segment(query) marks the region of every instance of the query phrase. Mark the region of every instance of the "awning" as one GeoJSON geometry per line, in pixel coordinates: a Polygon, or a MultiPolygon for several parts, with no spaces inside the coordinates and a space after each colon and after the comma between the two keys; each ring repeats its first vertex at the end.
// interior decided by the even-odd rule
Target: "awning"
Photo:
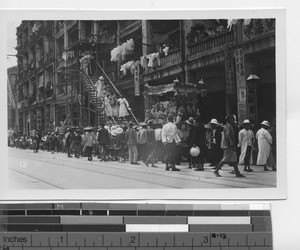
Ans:
{"type": "Polygon", "coordinates": [[[168,92],[175,92],[176,88],[175,89],[176,83],[170,83],[172,84],[167,84],[155,86],[149,86],[147,87],[147,91],[148,95],[162,95],[168,92]]]}
{"type": "Polygon", "coordinates": [[[185,86],[177,87],[177,83],[170,83],[172,84],[167,84],[155,86],[147,86],[147,91],[148,95],[156,95],[160,96],[166,93],[170,92],[174,92],[178,91],[180,95],[181,94],[196,93],[200,93],[199,89],[198,89],[193,86],[189,85],[185,86]]]}

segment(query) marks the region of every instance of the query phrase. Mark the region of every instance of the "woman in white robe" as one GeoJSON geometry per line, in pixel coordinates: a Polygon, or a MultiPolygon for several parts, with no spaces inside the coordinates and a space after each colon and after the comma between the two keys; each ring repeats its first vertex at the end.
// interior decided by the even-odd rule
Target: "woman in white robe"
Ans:
{"type": "Polygon", "coordinates": [[[111,117],[112,115],[112,108],[110,102],[111,99],[109,94],[107,94],[107,96],[105,98],[105,112],[107,117],[111,117]]]}
{"type": "Polygon", "coordinates": [[[121,97],[117,100],[120,106],[119,109],[119,117],[124,117],[129,115],[128,111],[129,107],[129,103],[128,102],[125,98],[121,96],[121,97]]]}
{"type": "Polygon", "coordinates": [[[269,127],[269,123],[267,121],[263,121],[261,124],[262,127],[261,128],[256,134],[256,138],[258,143],[258,150],[257,165],[259,165],[264,166],[264,170],[267,171],[268,171],[267,166],[267,162],[270,155],[270,151],[272,142],[272,137],[270,134],[268,130],[269,127]]]}

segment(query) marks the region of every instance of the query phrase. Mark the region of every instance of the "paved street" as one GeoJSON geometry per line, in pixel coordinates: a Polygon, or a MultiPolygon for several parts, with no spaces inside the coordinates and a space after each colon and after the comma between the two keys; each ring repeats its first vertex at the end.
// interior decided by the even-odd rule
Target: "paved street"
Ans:
{"type": "MultiPolygon", "coordinates": [[[[232,170],[232,167],[224,166],[222,170],[222,178],[215,177],[210,166],[206,165],[204,172],[196,172],[188,168],[186,162],[177,167],[183,171],[177,172],[165,171],[163,164],[158,164],[159,168],[150,168],[143,165],[131,165],[127,163],[111,162],[101,162],[96,158],[91,162],[87,161],[87,158],[68,158],[64,153],[59,153],[43,152],[35,153],[31,150],[22,150],[13,148],[9,148],[9,184],[11,189],[119,189],[124,188],[133,189],[135,188],[140,189],[144,188],[148,189],[179,188],[177,189],[188,188],[267,188],[276,186],[276,172],[271,171],[267,172],[262,171],[262,167],[253,166],[254,172],[250,173],[242,172],[247,178],[237,178],[228,172],[232,170]]],[[[243,169],[242,165],[239,169],[243,169]]]]}

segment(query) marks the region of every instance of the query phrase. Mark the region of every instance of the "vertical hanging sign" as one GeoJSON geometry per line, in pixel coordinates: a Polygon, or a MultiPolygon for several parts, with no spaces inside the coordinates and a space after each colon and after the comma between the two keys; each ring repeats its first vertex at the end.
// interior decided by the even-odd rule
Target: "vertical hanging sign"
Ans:
{"type": "Polygon", "coordinates": [[[240,93],[237,97],[238,107],[238,123],[242,123],[245,118],[246,120],[247,115],[246,104],[246,83],[245,70],[245,66],[244,49],[242,48],[237,48],[235,51],[235,62],[236,74],[237,88],[237,92],[240,93]]]}
{"type": "Polygon", "coordinates": [[[134,82],[135,96],[140,96],[140,84],[139,77],[140,71],[139,66],[139,62],[136,62],[134,68],[134,82]]]}
{"type": "Polygon", "coordinates": [[[234,63],[234,59],[232,53],[232,51],[227,51],[229,50],[225,49],[225,66],[226,84],[226,94],[235,94],[235,76],[234,63]]]}

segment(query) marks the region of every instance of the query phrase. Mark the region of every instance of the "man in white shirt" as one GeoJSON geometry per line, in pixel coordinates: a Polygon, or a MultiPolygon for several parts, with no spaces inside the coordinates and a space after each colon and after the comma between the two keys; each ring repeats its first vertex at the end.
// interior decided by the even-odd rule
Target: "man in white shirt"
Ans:
{"type": "Polygon", "coordinates": [[[252,172],[253,171],[250,167],[250,161],[251,155],[254,139],[254,135],[251,129],[250,130],[251,125],[249,120],[247,119],[245,119],[243,123],[244,129],[242,129],[239,133],[239,145],[241,148],[241,153],[239,159],[239,164],[244,164],[244,171],[252,172]]]}
{"type": "Polygon", "coordinates": [[[177,134],[177,126],[174,124],[173,123],[174,118],[173,115],[169,115],[168,118],[168,123],[163,126],[162,131],[162,141],[166,150],[166,170],[168,170],[171,168],[172,171],[181,171],[175,167],[176,157],[176,147],[175,138],[177,134]]]}

